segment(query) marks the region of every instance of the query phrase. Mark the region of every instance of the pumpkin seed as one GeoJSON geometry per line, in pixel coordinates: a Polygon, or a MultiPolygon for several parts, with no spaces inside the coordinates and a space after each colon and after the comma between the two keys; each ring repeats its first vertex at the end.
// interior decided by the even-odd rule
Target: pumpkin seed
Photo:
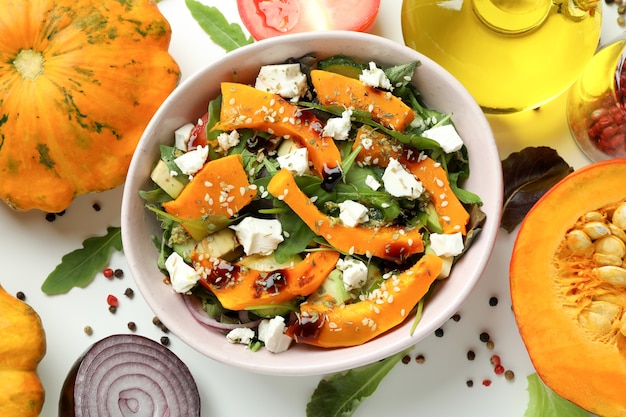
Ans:
{"type": "Polygon", "coordinates": [[[603,214],[597,211],[593,211],[586,213],[583,217],[583,221],[586,222],[598,221],[599,222],[604,222],[605,218],[603,214]]]}
{"type": "Polygon", "coordinates": [[[613,214],[612,219],[612,223],[623,230],[626,230],[626,202],[623,202],[616,208],[613,214]]]}
{"type": "Polygon", "coordinates": [[[626,242],[626,232],[614,224],[609,222],[608,226],[611,232],[611,234],[617,237],[624,242],[626,242]]]}
{"type": "Polygon", "coordinates": [[[611,234],[609,227],[603,222],[594,221],[592,222],[588,222],[583,225],[582,230],[588,235],[590,239],[595,240],[600,238],[611,234]]]}
{"type": "Polygon", "coordinates": [[[619,267],[622,266],[623,260],[622,258],[613,255],[609,255],[601,253],[594,253],[593,258],[597,265],[602,266],[606,266],[610,265],[619,267]]]}
{"type": "Polygon", "coordinates": [[[621,311],[621,307],[612,303],[604,301],[592,301],[581,313],[578,318],[580,324],[588,330],[599,335],[606,334],[612,330],[613,323],[617,318],[621,311]]]}
{"type": "Polygon", "coordinates": [[[603,266],[592,269],[599,279],[615,286],[626,287],[626,269],[621,267],[613,266],[603,266]]]}
{"type": "Polygon", "coordinates": [[[594,242],[595,253],[600,253],[606,255],[611,255],[616,257],[623,258],[626,253],[626,244],[620,239],[614,235],[610,235],[599,239],[594,242]]]}
{"type": "Polygon", "coordinates": [[[583,230],[575,229],[567,233],[566,238],[566,243],[568,248],[572,253],[579,254],[585,254],[593,252],[593,245],[591,240],[587,234],[583,230]]]}

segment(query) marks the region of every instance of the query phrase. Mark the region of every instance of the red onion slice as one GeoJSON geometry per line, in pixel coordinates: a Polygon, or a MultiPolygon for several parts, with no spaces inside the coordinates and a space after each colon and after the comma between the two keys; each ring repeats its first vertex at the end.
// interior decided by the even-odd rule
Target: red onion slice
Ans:
{"type": "Polygon", "coordinates": [[[87,417],[111,416],[136,417],[170,417],[181,416],[200,417],[200,399],[196,383],[188,368],[172,351],[158,343],[140,335],[114,335],[103,339],[91,346],[74,365],[65,381],[62,391],[60,405],[60,416],[87,417]]]}
{"type": "Polygon", "coordinates": [[[247,312],[241,312],[240,317],[241,323],[223,323],[210,317],[203,308],[201,300],[195,296],[182,295],[183,298],[187,307],[195,319],[201,323],[212,328],[225,331],[231,330],[235,328],[248,327],[256,327],[260,320],[251,321],[247,320],[247,312]]]}

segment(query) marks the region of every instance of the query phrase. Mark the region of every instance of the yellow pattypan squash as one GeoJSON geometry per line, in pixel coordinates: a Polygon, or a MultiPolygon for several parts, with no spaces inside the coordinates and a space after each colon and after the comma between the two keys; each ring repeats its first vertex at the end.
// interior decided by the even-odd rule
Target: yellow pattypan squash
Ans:
{"type": "Polygon", "coordinates": [[[13,208],[19,210],[38,209],[49,212],[59,212],[68,207],[76,195],[111,189],[123,183],[132,154],[145,127],[158,107],[179,82],[180,69],[168,52],[172,28],[152,0],[0,0],[0,198],[13,208]]]}
{"type": "Polygon", "coordinates": [[[37,366],[45,354],[46,348],[46,342],[44,330],[39,316],[30,306],[9,294],[0,285],[0,417],[34,417],[38,416],[42,408],[44,400],[44,389],[37,373],[37,366]]]}

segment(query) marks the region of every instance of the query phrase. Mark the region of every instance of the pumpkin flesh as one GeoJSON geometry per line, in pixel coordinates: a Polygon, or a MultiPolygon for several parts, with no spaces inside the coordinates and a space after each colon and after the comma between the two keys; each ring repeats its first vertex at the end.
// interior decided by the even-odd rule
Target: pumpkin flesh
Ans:
{"type": "Polygon", "coordinates": [[[126,2],[82,0],[75,2],[44,0],[28,1],[10,0],[3,3],[0,19],[0,33],[4,34],[0,48],[0,196],[10,207],[21,210],[38,209],[51,212],[63,211],[77,195],[114,188],[123,182],[135,147],[146,125],[160,104],[175,87],[179,79],[179,67],[168,52],[171,28],[153,1],[139,0],[126,2]]]}
{"type": "Polygon", "coordinates": [[[615,208],[626,200],[626,193],[622,185],[626,183],[626,160],[613,160],[608,162],[593,164],[574,172],[550,190],[531,210],[521,226],[514,248],[510,268],[511,294],[516,321],[532,362],[539,376],[556,393],[593,413],[604,416],[626,416],[626,326],[626,285],[611,284],[600,278],[598,271],[602,264],[593,255],[599,251],[597,243],[588,250],[578,249],[569,232],[583,229],[592,216],[602,215],[609,224],[615,208]]]}

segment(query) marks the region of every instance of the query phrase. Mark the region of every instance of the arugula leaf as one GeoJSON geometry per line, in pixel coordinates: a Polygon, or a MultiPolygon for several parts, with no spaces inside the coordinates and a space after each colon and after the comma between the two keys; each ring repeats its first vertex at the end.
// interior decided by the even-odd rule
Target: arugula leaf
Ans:
{"type": "Polygon", "coordinates": [[[196,0],[184,0],[193,17],[204,31],[210,36],[211,40],[219,46],[223,48],[228,52],[236,49],[242,46],[253,43],[254,39],[245,35],[240,25],[228,22],[224,15],[220,12],[218,8],[205,5],[196,0]]]}
{"type": "Polygon", "coordinates": [[[536,373],[527,376],[528,383],[529,401],[524,417],[588,417],[590,413],[558,395],[543,383],[536,373]]]}
{"type": "Polygon", "coordinates": [[[94,280],[96,274],[104,268],[108,262],[112,250],[122,251],[121,229],[118,227],[108,227],[106,235],[91,237],[85,240],[82,248],[73,251],[63,256],[60,264],[48,275],[41,288],[44,293],[51,295],[66,293],[73,287],[84,287],[94,280]]]}
{"type": "Polygon", "coordinates": [[[389,372],[412,348],[412,347],[387,358],[372,364],[353,369],[348,371],[331,375],[321,380],[307,405],[306,412],[306,417],[351,417],[360,404],[368,397],[374,393],[379,384],[389,372]]]}

